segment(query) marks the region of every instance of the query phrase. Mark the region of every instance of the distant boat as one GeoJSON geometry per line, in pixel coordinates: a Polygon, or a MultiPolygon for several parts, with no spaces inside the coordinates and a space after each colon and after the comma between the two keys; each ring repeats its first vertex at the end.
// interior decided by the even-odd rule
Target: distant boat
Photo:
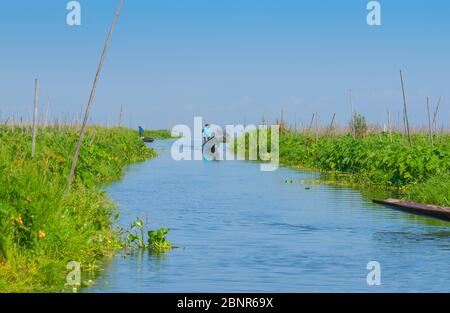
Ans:
{"type": "Polygon", "coordinates": [[[147,143],[151,143],[154,142],[154,139],[150,137],[142,137],[142,140],[147,143]]]}

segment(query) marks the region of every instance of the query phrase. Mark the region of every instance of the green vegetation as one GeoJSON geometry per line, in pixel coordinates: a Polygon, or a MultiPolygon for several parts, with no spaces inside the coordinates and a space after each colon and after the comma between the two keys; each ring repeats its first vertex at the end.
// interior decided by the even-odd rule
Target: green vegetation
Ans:
{"type": "Polygon", "coordinates": [[[151,139],[158,140],[172,139],[171,133],[167,130],[145,130],[144,133],[144,137],[153,138],[151,139]]]}
{"type": "Polygon", "coordinates": [[[170,230],[166,228],[161,228],[154,231],[150,231],[148,232],[149,240],[148,238],[149,248],[150,250],[158,253],[164,251],[171,250],[172,248],[171,244],[170,243],[166,237],[170,230]]]}
{"type": "Polygon", "coordinates": [[[363,187],[368,187],[372,189],[397,190],[405,199],[425,203],[450,206],[450,135],[441,135],[432,147],[427,134],[416,134],[412,136],[413,147],[409,145],[405,137],[398,132],[391,135],[384,133],[363,135],[366,129],[363,119],[356,118],[358,125],[362,125],[355,140],[351,134],[333,136],[321,134],[316,138],[315,134],[301,133],[286,131],[280,135],[280,161],[283,165],[305,169],[318,170],[326,174],[338,183],[363,187]]]}
{"type": "Polygon", "coordinates": [[[368,130],[368,126],[366,120],[364,116],[356,112],[353,113],[353,118],[350,122],[350,127],[354,133],[356,138],[361,138],[365,136],[366,135],[368,130]]]}
{"type": "Polygon", "coordinates": [[[142,249],[147,249],[153,253],[159,253],[173,249],[166,236],[169,232],[169,229],[164,228],[158,229],[155,231],[147,231],[147,236],[148,238],[146,243],[146,239],[145,232],[146,232],[144,223],[141,218],[137,218],[131,226],[129,231],[126,231],[126,241],[129,247],[133,248],[142,249]]]}
{"type": "MultiPolygon", "coordinates": [[[[38,134],[36,156],[31,159],[31,132],[29,127],[0,127],[0,292],[26,292],[59,291],[67,290],[65,286],[68,262],[73,261],[81,262],[82,270],[93,268],[97,259],[111,254],[122,246],[118,232],[113,230],[112,224],[118,215],[113,205],[98,187],[99,183],[104,183],[121,178],[125,165],[154,157],[155,153],[140,140],[137,132],[122,128],[109,129],[94,127],[87,130],[73,186],[70,192],[65,192],[72,156],[78,137],[78,130],[73,128],[61,130],[54,128],[40,129],[38,134]]],[[[149,133],[150,135],[163,134],[163,132],[149,133]]]]}

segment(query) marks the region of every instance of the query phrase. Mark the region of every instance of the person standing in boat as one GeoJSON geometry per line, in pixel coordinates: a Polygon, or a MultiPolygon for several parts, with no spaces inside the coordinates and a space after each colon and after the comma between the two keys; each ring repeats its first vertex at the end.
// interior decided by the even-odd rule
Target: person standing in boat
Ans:
{"type": "Polygon", "coordinates": [[[213,131],[210,126],[210,124],[205,124],[202,134],[203,139],[203,143],[202,150],[204,154],[211,155],[213,158],[216,151],[216,146],[214,142],[212,141],[215,137],[215,133],[213,131]]]}
{"type": "Polygon", "coordinates": [[[138,129],[139,131],[139,135],[142,140],[144,137],[144,128],[141,126],[140,125],[138,129]]]}
{"type": "Polygon", "coordinates": [[[203,144],[205,144],[214,137],[214,133],[212,131],[210,127],[210,124],[205,124],[205,126],[203,130],[203,136],[202,134],[203,140],[203,144]]]}

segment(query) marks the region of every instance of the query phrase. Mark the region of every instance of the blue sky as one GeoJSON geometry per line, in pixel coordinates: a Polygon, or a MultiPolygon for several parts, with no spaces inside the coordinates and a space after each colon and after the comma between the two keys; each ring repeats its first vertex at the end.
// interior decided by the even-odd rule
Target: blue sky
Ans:
{"type": "MultiPolygon", "coordinates": [[[[388,107],[394,116],[401,110],[402,102],[398,69],[404,70],[412,124],[426,124],[426,96],[431,96],[434,104],[438,96],[443,96],[441,122],[449,123],[450,114],[450,2],[439,0],[382,0],[382,27],[369,27],[366,22],[366,0],[152,0],[143,1],[126,0],[110,49],[99,85],[92,115],[94,122],[116,123],[120,105],[124,106],[124,122],[134,127],[141,124],[148,128],[169,128],[179,123],[193,124],[193,116],[201,116],[215,124],[258,123],[263,113],[269,120],[275,120],[283,108],[289,123],[308,123],[313,112],[318,112],[323,123],[328,123],[335,112],[339,123],[347,123],[349,118],[348,89],[353,89],[355,108],[373,122],[385,122],[388,107]]],[[[41,80],[41,106],[51,100],[51,115],[77,115],[87,102],[105,36],[120,1],[82,0],[82,25],[76,28],[66,25],[66,0],[33,0],[3,2],[0,11],[0,107],[2,120],[9,116],[29,117],[33,103],[34,77],[41,80]]]]}

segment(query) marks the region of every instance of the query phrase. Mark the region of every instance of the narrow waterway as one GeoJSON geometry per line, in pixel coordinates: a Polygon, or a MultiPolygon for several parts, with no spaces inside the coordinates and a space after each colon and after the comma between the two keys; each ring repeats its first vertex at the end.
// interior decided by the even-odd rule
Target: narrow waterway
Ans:
{"type": "Polygon", "coordinates": [[[286,184],[286,180],[302,181],[315,178],[315,174],[304,173],[284,168],[274,172],[261,172],[258,164],[246,162],[208,162],[198,161],[176,162],[170,158],[171,141],[159,141],[151,145],[160,154],[157,158],[131,167],[122,181],[110,185],[106,192],[118,204],[121,213],[120,224],[126,229],[138,215],[146,217],[151,228],[167,227],[171,229],[169,240],[179,248],[159,256],[140,252],[127,257],[118,256],[109,261],[89,292],[297,292],[332,291],[336,292],[357,291],[371,292],[392,291],[450,291],[450,223],[415,216],[373,204],[356,190],[323,185],[286,184]],[[369,272],[366,267],[369,261],[378,261],[381,266],[382,286],[367,286],[366,277],[369,272]]]}

